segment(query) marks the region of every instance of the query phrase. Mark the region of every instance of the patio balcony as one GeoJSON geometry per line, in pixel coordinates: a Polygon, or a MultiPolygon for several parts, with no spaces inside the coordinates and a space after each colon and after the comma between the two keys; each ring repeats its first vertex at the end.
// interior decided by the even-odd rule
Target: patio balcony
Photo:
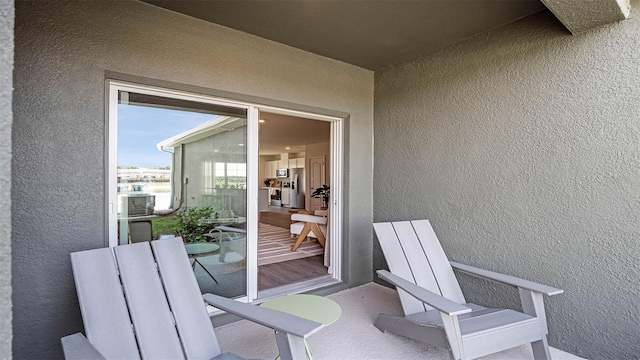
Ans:
{"type": "MultiPolygon", "coordinates": [[[[329,359],[449,359],[449,354],[447,350],[389,333],[382,333],[373,324],[379,313],[394,314],[403,314],[396,290],[374,283],[369,283],[364,285],[339,292],[328,296],[341,306],[342,314],[340,319],[310,337],[308,343],[316,360],[329,359]]],[[[231,352],[247,358],[275,358],[278,353],[272,331],[268,328],[243,320],[216,328],[216,334],[223,350],[231,352]]],[[[533,359],[533,354],[530,346],[525,345],[483,357],[482,359],[508,360],[519,359],[533,359]]],[[[577,360],[582,358],[551,347],[551,354],[553,359],[577,360]]]]}
{"type": "MultiPolygon", "coordinates": [[[[109,124],[105,79],[305,112],[313,110],[348,120],[348,130],[340,141],[344,149],[345,181],[343,283],[321,291],[342,305],[343,317],[308,340],[317,359],[448,358],[445,351],[377,330],[372,324],[379,313],[401,314],[395,291],[372,283],[376,270],[386,266],[371,226],[373,222],[421,218],[433,220],[444,237],[450,259],[550,284],[564,289],[566,294],[548,303],[551,345],[586,358],[631,359],[640,355],[637,299],[640,295],[638,175],[640,132],[640,0],[372,1],[382,7],[377,14],[362,10],[357,1],[260,1],[274,15],[270,18],[251,1],[34,1],[0,0],[0,117],[2,204],[0,223],[0,359],[61,359],[60,337],[83,329],[69,261],[69,253],[108,246],[108,204],[105,200],[107,157],[116,150],[107,143],[109,124]],[[193,15],[211,14],[265,31],[281,25],[286,39],[305,31],[317,39],[325,55],[153,5],[157,3],[253,7],[265,25],[239,17],[248,11],[195,11],[193,15]],[[439,41],[445,32],[479,24],[458,16],[481,15],[494,20],[499,18],[469,6],[482,3],[503,14],[507,6],[543,9],[508,23],[490,23],[486,31],[452,35],[456,42],[425,53],[407,51],[406,44],[416,44],[392,33],[394,27],[422,40],[431,34],[439,41]],[[338,52],[337,43],[353,35],[365,35],[380,45],[360,54],[369,62],[376,54],[392,61],[376,69],[327,56],[338,52]],[[362,15],[359,19],[338,8],[313,24],[313,16],[286,16],[286,6],[299,6],[303,14],[330,4],[351,7],[362,15]],[[439,7],[454,5],[453,11],[410,10],[412,6],[439,7]],[[422,31],[408,22],[412,17],[417,25],[434,24],[435,29],[422,31]],[[297,29],[285,20],[301,22],[297,29]],[[438,21],[424,20],[435,14],[438,21]]],[[[240,322],[218,327],[222,348],[251,358],[276,356],[273,334],[264,328],[240,322]]],[[[511,302],[478,285],[471,296],[493,302],[511,302]]],[[[528,346],[490,356],[494,358],[531,358],[528,346]]],[[[570,354],[552,349],[554,358],[574,358],[570,354]]],[[[358,52],[363,40],[343,47],[358,52]]]]}

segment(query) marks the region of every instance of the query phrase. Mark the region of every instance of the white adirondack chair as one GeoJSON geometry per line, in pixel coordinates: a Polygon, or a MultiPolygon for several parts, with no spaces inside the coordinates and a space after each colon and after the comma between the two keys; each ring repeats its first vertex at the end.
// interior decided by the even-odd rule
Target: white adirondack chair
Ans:
{"type": "Polygon", "coordinates": [[[548,332],[542,295],[563,294],[562,290],[521,279],[453,262],[449,262],[428,220],[373,224],[390,270],[377,270],[381,278],[396,286],[405,316],[379,314],[374,326],[384,332],[388,331],[450,350],[451,357],[455,359],[466,359],[479,357],[531,342],[535,359],[551,359],[546,336],[548,332]],[[466,302],[452,268],[479,277],[508,284],[518,288],[524,312],[505,309],[492,309],[466,302]]]}
{"type": "Polygon", "coordinates": [[[217,308],[273,329],[281,359],[306,359],[304,339],[321,328],[322,324],[277,311],[239,302],[211,294],[201,295],[181,238],[174,238],[121,246],[77,252],[71,254],[72,266],[86,337],[79,333],[67,336],[61,339],[66,359],[237,359],[242,358],[229,353],[222,353],[205,307],[205,302],[217,308]]]}

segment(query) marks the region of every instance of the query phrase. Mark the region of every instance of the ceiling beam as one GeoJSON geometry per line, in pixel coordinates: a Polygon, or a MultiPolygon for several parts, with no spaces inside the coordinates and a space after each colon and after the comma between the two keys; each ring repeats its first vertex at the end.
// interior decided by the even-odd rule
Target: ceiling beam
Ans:
{"type": "Polygon", "coordinates": [[[611,23],[620,21],[628,18],[630,11],[630,0],[541,0],[544,5],[552,12],[571,33],[575,35],[596,27],[611,23]]]}

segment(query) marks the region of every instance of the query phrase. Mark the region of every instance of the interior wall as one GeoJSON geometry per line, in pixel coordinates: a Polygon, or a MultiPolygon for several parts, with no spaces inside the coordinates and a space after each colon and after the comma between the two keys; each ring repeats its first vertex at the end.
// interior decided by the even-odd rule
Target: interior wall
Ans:
{"type": "Polygon", "coordinates": [[[306,145],[305,150],[305,169],[306,187],[305,192],[305,208],[310,211],[311,199],[310,183],[311,184],[310,178],[309,159],[315,157],[324,156],[325,162],[325,183],[330,186],[331,177],[330,168],[331,170],[330,161],[330,154],[331,146],[330,142],[323,142],[319,143],[306,145]]]}
{"type": "Polygon", "coordinates": [[[348,260],[345,269],[346,282],[333,291],[365,283],[372,280],[372,188],[373,72],[135,1],[21,1],[16,4],[14,122],[12,197],[14,238],[13,247],[13,294],[13,357],[20,359],[61,357],[60,337],[82,329],[69,258],[70,252],[106,246],[105,157],[105,78],[109,76],[150,79],[155,85],[177,86],[181,89],[263,102],[270,106],[283,106],[302,111],[320,111],[332,116],[348,116],[347,128],[353,128],[346,141],[346,170],[354,173],[345,187],[344,211],[345,215],[344,252],[348,260]]]}
{"type": "MultiPolygon", "coordinates": [[[[429,218],[451,260],[522,277],[566,290],[565,294],[545,299],[552,346],[588,358],[612,359],[635,358],[640,354],[637,300],[640,296],[640,244],[638,234],[640,215],[640,176],[640,32],[639,1],[634,0],[631,19],[572,37],[547,10],[456,44],[412,62],[387,68],[375,73],[375,125],[374,218],[375,222],[429,218]]],[[[491,306],[519,306],[517,291],[462,276],[461,281],[468,300],[491,306]]],[[[374,250],[374,270],[386,266],[377,241],[374,250]]]]}
{"type": "Polygon", "coordinates": [[[0,170],[0,219],[0,359],[11,359],[12,330],[11,325],[12,321],[11,258],[11,133],[13,117],[12,112],[13,69],[14,47],[14,0],[0,0],[0,170]]]}

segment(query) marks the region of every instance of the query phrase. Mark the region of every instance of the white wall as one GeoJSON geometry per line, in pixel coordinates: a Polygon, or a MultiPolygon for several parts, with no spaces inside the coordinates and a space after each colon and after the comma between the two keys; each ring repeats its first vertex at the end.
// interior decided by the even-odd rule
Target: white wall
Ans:
{"type": "MultiPolygon", "coordinates": [[[[550,345],[585,357],[597,359],[626,359],[639,357],[640,279],[640,170],[640,1],[632,1],[633,13],[630,19],[573,37],[546,11],[460,42],[423,58],[376,72],[374,209],[375,221],[423,218],[430,219],[450,259],[492,269],[562,288],[567,293],[547,299],[550,345]]],[[[517,305],[517,292],[481,282],[473,282],[463,275],[463,287],[470,292],[467,300],[493,305],[517,305]]],[[[386,266],[376,243],[374,269],[386,266]]]]}
{"type": "Polygon", "coordinates": [[[310,178],[311,173],[309,165],[309,159],[313,157],[324,156],[325,164],[325,183],[330,186],[331,175],[330,152],[331,148],[330,146],[330,142],[323,142],[319,143],[306,145],[305,150],[305,176],[306,180],[305,207],[307,210],[311,210],[311,206],[312,202],[311,193],[312,192],[309,187],[311,183],[310,178]]]}
{"type": "Polygon", "coordinates": [[[326,112],[330,115],[348,114],[347,154],[354,185],[346,184],[345,214],[345,287],[371,281],[372,194],[373,73],[365,70],[243,33],[167,11],[136,1],[21,1],[16,4],[16,64],[14,102],[14,172],[13,177],[14,227],[13,256],[15,280],[14,293],[14,358],[54,358],[60,356],[59,337],[82,329],[69,260],[69,252],[106,246],[105,219],[105,78],[112,76],[128,79],[145,78],[154,84],[289,107],[297,110],[326,112]]]}

